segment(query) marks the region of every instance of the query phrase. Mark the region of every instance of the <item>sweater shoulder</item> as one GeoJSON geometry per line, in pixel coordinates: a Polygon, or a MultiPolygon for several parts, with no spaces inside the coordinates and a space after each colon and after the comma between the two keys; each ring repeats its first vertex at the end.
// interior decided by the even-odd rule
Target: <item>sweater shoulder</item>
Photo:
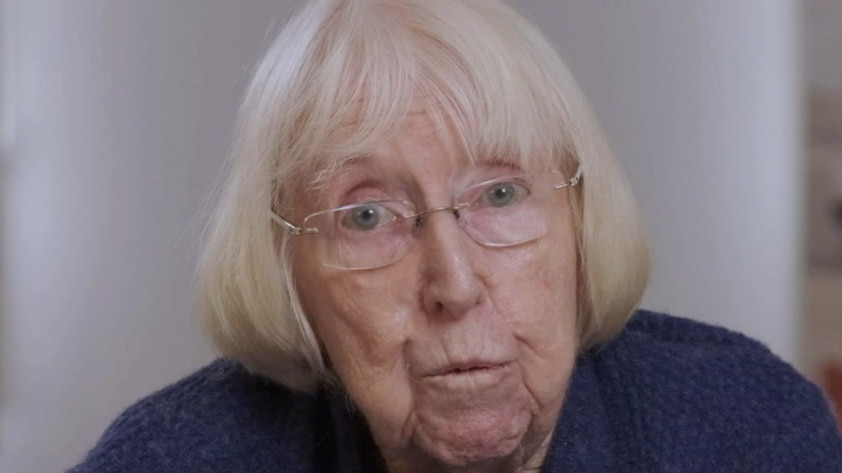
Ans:
{"type": "Polygon", "coordinates": [[[645,310],[638,310],[629,321],[622,335],[628,337],[638,337],[647,338],[649,342],[676,343],[688,346],[698,346],[712,350],[734,348],[742,348],[757,349],[764,352],[769,352],[761,343],[738,332],[721,327],[690,319],[668,314],[645,310]]]}
{"type": "Polygon", "coordinates": [[[217,471],[221,465],[227,465],[230,471],[259,471],[266,465],[267,455],[291,465],[302,450],[300,444],[312,438],[318,400],[313,396],[293,392],[264,378],[250,374],[240,364],[227,360],[218,360],[183,379],[140,400],[123,412],[110,426],[82,463],[69,471],[73,473],[100,472],[142,472],[217,471]]]}
{"type": "Polygon", "coordinates": [[[820,390],[761,343],[737,332],[678,317],[640,310],[631,320],[624,332],[595,355],[611,395],[606,401],[646,438],[646,444],[660,452],[649,456],[679,463],[684,458],[716,458],[721,467],[741,468],[748,471],[774,464],[803,467],[813,458],[836,459],[842,463],[842,442],[828,404],[820,390]]]}
{"type": "Polygon", "coordinates": [[[752,407],[763,408],[811,398],[822,399],[821,391],[791,366],[773,353],[762,343],[738,332],[696,321],[665,314],[638,310],[621,335],[602,348],[598,355],[606,364],[623,371],[623,379],[636,381],[641,391],[653,396],[687,396],[686,402],[710,403],[738,401],[742,411],[750,411],[752,407]]]}

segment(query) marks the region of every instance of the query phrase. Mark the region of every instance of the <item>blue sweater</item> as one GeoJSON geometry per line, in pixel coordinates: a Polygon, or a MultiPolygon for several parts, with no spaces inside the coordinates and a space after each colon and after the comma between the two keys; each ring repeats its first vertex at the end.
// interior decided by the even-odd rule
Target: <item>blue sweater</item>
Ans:
{"type": "MultiPolygon", "coordinates": [[[[543,471],[556,473],[627,472],[772,473],[783,472],[842,473],[842,439],[821,392],[761,345],[737,333],[670,316],[640,311],[616,339],[595,352],[580,354],[543,471]]],[[[70,472],[183,473],[377,472],[381,466],[363,421],[354,413],[343,395],[323,392],[315,395],[296,393],[249,373],[235,362],[220,360],[132,406],[114,422],[84,461],[70,472]]]]}

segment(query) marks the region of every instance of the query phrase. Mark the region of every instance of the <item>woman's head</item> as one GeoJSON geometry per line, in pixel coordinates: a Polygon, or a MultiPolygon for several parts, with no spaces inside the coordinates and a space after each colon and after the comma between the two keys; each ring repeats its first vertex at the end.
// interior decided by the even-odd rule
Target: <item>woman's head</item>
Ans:
{"type": "MultiPolygon", "coordinates": [[[[469,461],[509,447],[497,440],[494,449],[475,440],[485,431],[501,432],[518,445],[536,449],[558,413],[577,350],[603,342],[619,330],[639,300],[646,281],[647,257],[634,202],[593,116],[569,72],[538,31],[506,6],[490,0],[320,0],[313,2],[284,29],[259,66],[243,102],[228,184],[219,206],[200,269],[207,327],[221,352],[292,388],[308,390],[323,382],[343,384],[368,419],[379,445],[393,440],[392,453],[418,442],[441,461],[469,461]],[[398,207],[375,207],[400,217],[485,198],[526,189],[543,197],[534,214],[542,219],[540,231],[510,216],[499,229],[521,222],[512,236],[489,230],[464,207],[402,220],[413,223],[373,245],[403,245],[393,256],[360,252],[340,265],[326,251],[347,240],[328,239],[326,227],[316,234],[294,235],[273,214],[299,226],[308,215],[352,204],[398,200],[398,207]],[[493,178],[503,187],[480,185],[480,197],[465,191],[493,178]],[[464,384],[490,383],[481,396],[464,384]],[[456,374],[463,371],[482,372],[462,381],[456,374]],[[581,168],[582,182],[572,179],[581,168]]],[[[362,216],[331,213],[320,225],[362,216]]]]}

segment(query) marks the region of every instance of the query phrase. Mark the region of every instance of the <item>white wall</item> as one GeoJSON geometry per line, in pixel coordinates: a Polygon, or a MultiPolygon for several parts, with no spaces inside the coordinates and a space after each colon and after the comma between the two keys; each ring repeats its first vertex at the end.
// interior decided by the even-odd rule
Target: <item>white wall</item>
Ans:
{"type": "MultiPolygon", "coordinates": [[[[18,118],[15,150],[1,169],[0,219],[0,472],[11,473],[59,471],[80,457],[124,405],[202,364],[209,356],[195,330],[189,289],[202,203],[209,194],[227,147],[234,111],[249,68],[261,52],[268,26],[284,15],[288,1],[148,0],[141,2],[30,0],[16,2],[3,20],[16,26],[18,118]]],[[[783,356],[791,359],[798,292],[799,114],[794,0],[597,2],[591,1],[520,0],[516,3],[539,23],[562,49],[605,124],[638,190],[656,255],[655,276],[647,305],[739,328],[764,340],[783,356]]]]}
{"type": "Polygon", "coordinates": [[[79,460],[115,415],[133,400],[191,371],[210,357],[195,328],[190,286],[201,219],[198,214],[213,185],[228,144],[236,104],[251,67],[267,40],[266,31],[277,9],[276,1],[248,2],[181,0],[108,1],[102,0],[31,0],[15,2],[6,20],[16,28],[18,117],[17,147],[2,167],[2,271],[5,281],[0,336],[0,473],[58,472],[79,460]]]}

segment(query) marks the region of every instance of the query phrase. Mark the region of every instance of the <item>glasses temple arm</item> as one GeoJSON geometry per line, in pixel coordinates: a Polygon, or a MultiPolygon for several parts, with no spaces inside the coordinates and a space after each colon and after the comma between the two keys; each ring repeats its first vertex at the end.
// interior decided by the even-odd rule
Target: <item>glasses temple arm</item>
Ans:
{"type": "Polygon", "coordinates": [[[300,235],[304,232],[302,228],[293,224],[282,217],[273,212],[270,212],[270,217],[272,221],[281,226],[281,227],[295,235],[300,235]]]}
{"type": "Polygon", "coordinates": [[[566,182],[559,185],[553,187],[556,189],[561,189],[567,187],[571,187],[576,185],[582,180],[583,170],[580,163],[576,172],[573,177],[566,182]]]}

